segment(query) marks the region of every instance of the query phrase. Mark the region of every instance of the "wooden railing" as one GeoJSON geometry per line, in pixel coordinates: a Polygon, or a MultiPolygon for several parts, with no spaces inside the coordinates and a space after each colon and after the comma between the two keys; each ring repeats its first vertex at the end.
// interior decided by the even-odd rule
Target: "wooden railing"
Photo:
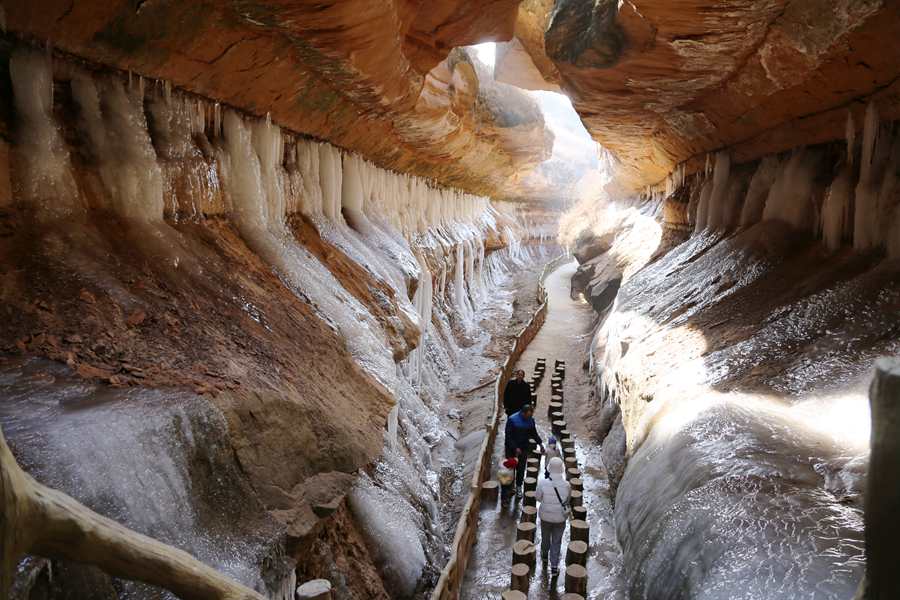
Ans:
{"type": "Polygon", "coordinates": [[[470,485],[469,496],[459,518],[451,548],[451,553],[431,596],[431,600],[458,600],[469,556],[475,540],[481,497],[481,485],[490,478],[491,472],[493,451],[497,436],[502,413],[502,393],[520,357],[542,326],[546,318],[548,307],[548,298],[544,283],[548,275],[569,258],[563,255],[548,262],[543,269],[540,276],[537,297],[540,305],[530,320],[516,337],[512,347],[502,366],[494,385],[494,401],[490,417],[486,423],[486,434],[481,446],[476,465],[470,485]]]}

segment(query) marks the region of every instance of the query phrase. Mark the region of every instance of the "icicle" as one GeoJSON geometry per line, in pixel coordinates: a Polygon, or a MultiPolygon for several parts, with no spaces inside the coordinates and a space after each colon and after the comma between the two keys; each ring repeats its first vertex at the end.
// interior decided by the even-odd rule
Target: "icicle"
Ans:
{"type": "Polygon", "coordinates": [[[72,172],[69,153],[53,115],[53,81],[51,64],[46,55],[31,50],[15,49],[10,59],[9,70],[12,84],[16,114],[21,123],[18,129],[22,134],[17,141],[22,162],[22,196],[43,216],[51,218],[61,218],[69,215],[81,206],[78,191],[72,172]]]}
{"type": "Polygon", "coordinates": [[[710,229],[716,229],[721,228],[726,225],[724,217],[726,210],[725,204],[728,188],[728,184],[730,172],[730,158],[727,152],[721,151],[716,154],[712,190],[708,201],[707,212],[707,221],[706,226],[710,229]]]}
{"type": "Polygon", "coordinates": [[[849,216],[850,197],[852,190],[850,169],[848,163],[828,188],[822,208],[820,227],[822,238],[826,247],[833,251],[839,250],[847,225],[847,220],[849,216]]]}
{"type": "Polygon", "coordinates": [[[340,151],[328,144],[319,144],[319,180],[322,192],[322,206],[325,217],[335,223],[343,222],[340,209],[341,203],[342,168],[340,151]]]}
{"type": "Polygon", "coordinates": [[[847,148],[847,165],[853,165],[854,161],[855,139],[855,126],[852,113],[848,111],[845,129],[845,136],[847,148]]]}
{"type": "Polygon", "coordinates": [[[871,169],[877,141],[879,128],[879,119],[877,109],[874,103],[870,103],[867,107],[865,115],[863,134],[861,164],[861,180],[870,179],[871,169]]]}
{"type": "Polygon", "coordinates": [[[794,151],[785,166],[779,174],[768,195],[763,213],[764,220],[775,219],[784,221],[799,229],[810,229],[810,220],[812,205],[812,194],[813,182],[818,164],[818,155],[812,151],[801,148],[794,151]]]}
{"type": "Polygon", "coordinates": [[[880,180],[890,153],[890,140],[880,134],[880,124],[877,110],[874,104],[870,103],[866,111],[863,132],[859,182],[855,190],[854,199],[855,206],[854,219],[853,247],[861,251],[876,247],[879,243],[879,217],[879,202],[880,180]]]}
{"type": "Polygon", "coordinates": [[[696,219],[694,231],[699,232],[708,227],[708,219],[710,199],[712,195],[713,187],[713,182],[708,180],[703,184],[697,209],[696,219]]]}
{"type": "Polygon", "coordinates": [[[87,132],[92,154],[98,158],[102,180],[107,191],[111,209],[126,217],[144,221],[162,221],[164,208],[162,174],[147,128],[147,123],[143,110],[143,96],[131,99],[122,83],[117,80],[111,81],[98,88],[90,77],[86,76],[72,80],[73,97],[80,108],[83,129],[87,132]]]}
{"type": "Polygon", "coordinates": [[[754,225],[762,220],[767,196],[780,170],[780,159],[773,154],[762,159],[750,182],[741,212],[740,226],[744,228],[754,225]]]}

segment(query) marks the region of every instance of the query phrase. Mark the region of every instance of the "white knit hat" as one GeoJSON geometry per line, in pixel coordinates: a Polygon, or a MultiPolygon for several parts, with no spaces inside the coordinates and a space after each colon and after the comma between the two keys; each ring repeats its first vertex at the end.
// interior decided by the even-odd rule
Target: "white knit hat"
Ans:
{"type": "Polygon", "coordinates": [[[564,464],[561,458],[557,457],[552,457],[549,462],[548,467],[549,472],[553,474],[562,474],[564,471],[564,464]]]}

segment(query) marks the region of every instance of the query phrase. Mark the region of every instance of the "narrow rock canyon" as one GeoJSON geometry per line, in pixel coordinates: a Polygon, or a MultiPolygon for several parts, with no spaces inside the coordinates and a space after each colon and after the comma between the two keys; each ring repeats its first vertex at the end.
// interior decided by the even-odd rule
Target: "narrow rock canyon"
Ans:
{"type": "Polygon", "coordinates": [[[758,600],[899,598],[889,545],[897,528],[896,426],[900,368],[885,360],[900,350],[900,5],[888,0],[628,0],[247,0],[223,2],[2,0],[0,18],[0,597],[21,600],[477,599],[758,600]],[[562,535],[559,574],[547,563],[544,483],[555,452],[563,462],[570,517],[562,535]],[[541,442],[518,450],[523,490],[505,480],[515,424],[506,388],[519,370],[541,442]]]}

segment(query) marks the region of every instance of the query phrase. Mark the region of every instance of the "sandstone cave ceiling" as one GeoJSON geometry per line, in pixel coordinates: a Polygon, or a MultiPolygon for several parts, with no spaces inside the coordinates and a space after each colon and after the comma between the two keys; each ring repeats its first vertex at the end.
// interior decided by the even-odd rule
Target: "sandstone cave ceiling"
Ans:
{"type": "Polygon", "coordinates": [[[672,169],[685,160],[690,171],[702,167],[708,152],[727,147],[738,162],[794,147],[844,137],[849,113],[858,127],[867,103],[875,102],[884,118],[895,118],[900,110],[900,5],[886,0],[837,0],[824,9],[820,0],[705,0],[671,1],[507,0],[474,3],[457,0],[325,1],[261,0],[177,2],[166,0],[87,2],[40,0],[5,5],[6,27],[11,34],[39,41],[97,64],[132,71],[260,116],[267,114],[284,127],[360,153],[384,167],[432,178],[443,184],[497,197],[538,199],[543,194],[524,184],[525,175],[550,157],[554,138],[534,102],[504,81],[530,89],[562,90],[569,95],[592,136],[619,160],[618,183],[628,192],[660,183],[672,169]],[[478,77],[478,66],[459,47],[486,41],[500,41],[494,83],[478,77]]]}

